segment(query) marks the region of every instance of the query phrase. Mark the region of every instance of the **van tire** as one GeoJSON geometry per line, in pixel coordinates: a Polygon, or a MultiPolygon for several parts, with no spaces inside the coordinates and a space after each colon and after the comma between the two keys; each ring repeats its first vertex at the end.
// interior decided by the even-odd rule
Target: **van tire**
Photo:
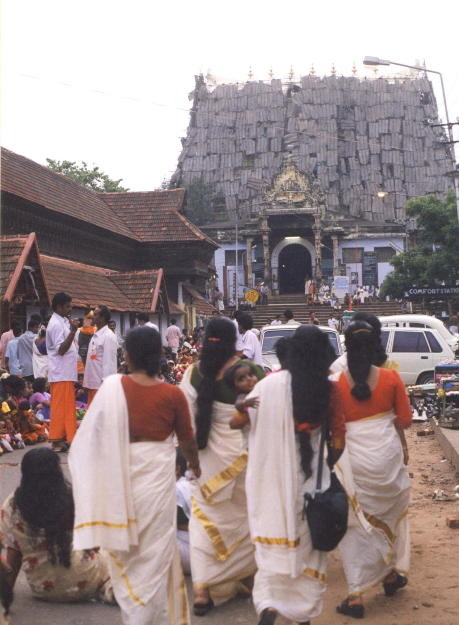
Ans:
{"type": "Polygon", "coordinates": [[[431,383],[435,382],[434,371],[429,371],[421,374],[419,376],[417,380],[417,384],[419,385],[431,383]]]}

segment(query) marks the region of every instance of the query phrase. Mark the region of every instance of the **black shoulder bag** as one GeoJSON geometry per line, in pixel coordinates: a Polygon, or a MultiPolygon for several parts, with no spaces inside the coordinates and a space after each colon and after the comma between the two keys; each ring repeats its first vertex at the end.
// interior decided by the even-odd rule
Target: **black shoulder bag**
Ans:
{"type": "Polygon", "coordinates": [[[346,532],[348,515],[348,502],[346,493],[332,469],[330,486],[326,491],[322,492],[322,481],[324,450],[327,435],[328,425],[327,420],[322,424],[317,479],[315,491],[311,494],[305,492],[304,499],[304,511],[308,522],[313,548],[320,551],[330,551],[336,548],[346,532]]]}

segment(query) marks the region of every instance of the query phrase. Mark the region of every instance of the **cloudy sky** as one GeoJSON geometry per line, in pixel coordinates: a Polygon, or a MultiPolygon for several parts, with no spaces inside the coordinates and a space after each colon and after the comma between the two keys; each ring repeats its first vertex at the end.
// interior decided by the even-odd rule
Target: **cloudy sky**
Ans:
{"type": "MultiPolygon", "coordinates": [[[[152,190],[173,172],[188,123],[189,93],[193,88],[195,74],[210,71],[221,82],[243,82],[251,66],[255,79],[267,79],[271,66],[276,77],[287,77],[291,64],[297,76],[307,74],[313,63],[317,74],[328,75],[334,62],[339,75],[350,75],[354,61],[360,75],[373,75],[361,62],[366,54],[410,64],[425,60],[427,67],[443,72],[451,121],[459,118],[459,67],[457,56],[457,26],[459,22],[458,0],[396,0],[372,1],[260,0],[179,0],[171,1],[140,0],[3,0],[2,32],[2,145],[45,165],[45,158],[79,160],[98,165],[113,178],[121,178],[131,190],[152,190]]],[[[433,78],[437,99],[441,103],[439,79],[433,78]]],[[[380,74],[394,74],[397,68],[381,68],[380,74]]]]}

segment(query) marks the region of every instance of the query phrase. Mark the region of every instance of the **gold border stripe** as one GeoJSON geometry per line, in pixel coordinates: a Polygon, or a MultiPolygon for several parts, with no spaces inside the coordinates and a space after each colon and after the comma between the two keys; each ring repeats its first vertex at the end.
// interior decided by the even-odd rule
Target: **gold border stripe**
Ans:
{"type": "Polygon", "coordinates": [[[219,561],[224,561],[228,559],[237,548],[245,539],[245,537],[235,543],[231,548],[228,549],[218,529],[215,524],[211,522],[198,505],[194,497],[191,498],[192,509],[192,513],[200,523],[207,534],[214,547],[216,555],[216,559],[219,561]]]}
{"type": "Polygon", "coordinates": [[[314,569],[308,568],[306,568],[303,572],[303,574],[313,577],[325,583],[326,583],[327,579],[326,575],[314,569]]]}
{"type": "Polygon", "coordinates": [[[94,521],[82,523],[74,527],[74,531],[75,530],[81,529],[85,527],[90,527],[94,526],[99,525],[106,527],[118,529],[127,529],[130,524],[137,523],[137,519],[128,519],[128,524],[116,523],[112,523],[105,521],[94,521]]]}
{"type": "Polygon", "coordinates": [[[273,545],[284,546],[290,548],[294,548],[298,546],[301,540],[298,538],[294,540],[290,540],[286,538],[278,538],[262,537],[258,536],[254,538],[253,537],[252,542],[258,542],[262,544],[269,545],[273,545]]]}
{"type": "Polygon", "coordinates": [[[127,574],[124,566],[117,558],[113,553],[114,552],[109,552],[109,553],[120,573],[121,577],[125,583],[128,593],[132,600],[139,605],[145,607],[146,604],[138,597],[134,590],[127,574]]]}
{"type": "Polygon", "coordinates": [[[228,467],[215,476],[206,481],[200,488],[202,495],[208,500],[217,491],[236,477],[246,468],[248,460],[248,453],[246,451],[240,456],[228,467]]]}
{"type": "MultiPolygon", "coordinates": [[[[373,420],[385,417],[393,413],[390,411],[385,411],[387,412],[383,412],[367,417],[356,420],[359,422],[371,420],[373,420]]],[[[351,421],[350,423],[354,422],[355,421],[351,421]]]]}
{"type": "Polygon", "coordinates": [[[363,513],[367,521],[374,527],[383,531],[386,535],[390,542],[393,543],[395,539],[395,535],[387,524],[373,515],[369,514],[364,511],[363,513]]]}

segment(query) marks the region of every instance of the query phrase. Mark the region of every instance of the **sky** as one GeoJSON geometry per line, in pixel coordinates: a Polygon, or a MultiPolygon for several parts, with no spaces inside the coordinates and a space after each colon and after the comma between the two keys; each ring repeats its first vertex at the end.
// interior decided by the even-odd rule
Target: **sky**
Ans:
{"type": "MultiPolygon", "coordinates": [[[[425,61],[427,68],[442,72],[451,122],[459,119],[459,69],[456,34],[459,17],[458,0],[387,0],[376,2],[356,0],[290,0],[282,2],[269,0],[206,0],[163,2],[156,0],[2,0],[1,145],[45,165],[47,158],[85,162],[96,165],[133,191],[153,190],[174,172],[189,119],[189,94],[194,86],[194,75],[210,72],[221,82],[245,82],[251,67],[255,79],[266,80],[271,67],[276,78],[286,78],[291,66],[297,76],[308,74],[313,63],[317,75],[330,75],[333,62],[338,75],[350,75],[355,62],[359,76],[374,74],[361,63],[366,54],[407,64],[425,61]]],[[[439,106],[442,102],[439,78],[432,77],[439,106]]],[[[381,68],[378,75],[393,75],[402,68],[381,68]]],[[[459,127],[455,129],[455,138],[459,140],[459,127]]]]}

